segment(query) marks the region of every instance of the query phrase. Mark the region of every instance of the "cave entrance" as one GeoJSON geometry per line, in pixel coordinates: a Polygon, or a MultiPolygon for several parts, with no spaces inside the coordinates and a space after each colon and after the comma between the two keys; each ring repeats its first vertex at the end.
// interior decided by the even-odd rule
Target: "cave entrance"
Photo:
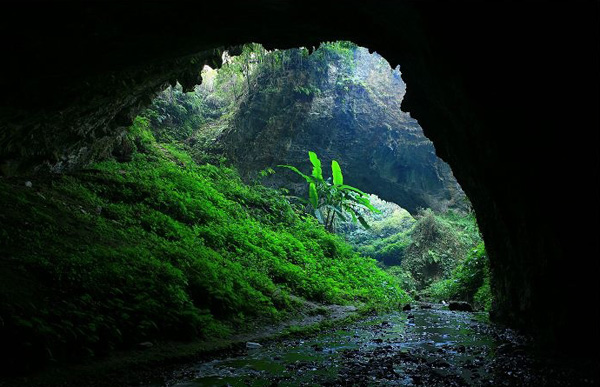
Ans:
{"type": "Polygon", "coordinates": [[[424,134],[417,121],[400,108],[406,89],[399,66],[393,67],[379,54],[350,42],[339,41],[323,43],[316,49],[298,48],[283,50],[268,50],[259,44],[250,44],[222,54],[222,66],[216,70],[206,65],[202,71],[203,83],[186,94],[179,85],[167,88],[142,115],[148,120],[158,141],[180,141],[203,162],[233,164],[246,181],[284,189],[288,197],[308,199],[308,184],[294,172],[277,166],[291,165],[310,175],[309,151],[322,161],[322,176],[332,176],[331,161],[336,160],[341,166],[345,182],[370,194],[368,198],[378,212],[357,208],[357,213],[340,213],[336,219],[333,210],[316,211],[310,204],[291,198],[308,213],[315,213],[320,221],[350,242],[362,255],[376,259],[380,265],[401,279],[404,288],[415,295],[422,293],[437,300],[461,299],[488,310],[491,302],[487,256],[469,200],[454,177],[449,166],[437,156],[433,144],[424,134]]]}
{"type": "MultiPolygon", "coordinates": [[[[81,6],[7,7],[4,28],[8,46],[3,112],[1,173],[10,177],[49,164],[55,172],[71,171],[105,154],[138,107],[165,82],[178,79],[187,87],[196,84],[196,64],[212,63],[215,46],[257,40],[276,45],[313,45],[318,38],[354,37],[401,63],[411,89],[405,103],[420,120],[473,199],[489,245],[497,297],[495,319],[535,333],[539,340],[565,353],[595,357],[598,313],[597,279],[597,233],[594,227],[565,227],[589,223],[590,213],[597,213],[597,190],[584,187],[579,173],[559,173],[584,169],[597,173],[597,77],[597,6],[532,5],[482,7],[473,3],[416,4],[399,1],[382,8],[362,1],[342,7],[337,4],[278,4],[270,1],[248,3],[234,12],[227,2],[217,14],[227,18],[211,17],[203,3],[197,6],[160,3],[111,7],[86,3],[81,6]],[[548,211],[558,203],[585,203],[584,211],[548,211]],[[554,82],[557,68],[569,81],[554,82]],[[557,21],[570,28],[556,28],[557,21]],[[580,319],[573,311],[584,313],[580,319]]],[[[146,214],[129,210],[125,204],[153,198],[159,184],[141,184],[138,173],[125,164],[103,172],[112,177],[111,188],[118,189],[126,179],[123,194],[74,205],[72,184],[65,200],[57,200],[55,208],[73,204],[63,213],[46,213],[52,206],[17,199],[22,192],[41,193],[28,199],[51,200],[56,196],[34,191],[44,182],[33,179],[10,186],[10,179],[1,179],[4,204],[2,230],[6,267],[50,279],[43,284],[15,277],[3,284],[22,285],[24,291],[9,293],[4,302],[15,302],[12,326],[3,313],[3,332],[9,343],[20,338],[29,349],[32,337],[40,338],[37,356],[5,346],[11,358],[33,359],[80,345],[89,352],[92,338],[99,319],[84,319],[88,313],[49,315],[48,305],[81,305],[85,312],[91,304],[112,314],[102,320],[115,323],[100,330],[107,349],[123,337],[132,340],[145,331],[123,317],[148,298],[142,293],[151,277],[180,291],[165,300],[176,300],[188,290],[178,270],[168,270],[184,251],[153,250],[142,244],[159,235],[168,247],[183,228],[195,243],[199,234],[181,206],[157,200],[146,214]],[[43,241],[55,241],[51,231],[66,238],[105,223],[120,230],[102,248],[71,249],[78,258],[71,264],[66,253],[63,266],[45,259],[56,251],[43,241]],[[135,234],[146,237],[135,239],[128,250],[113,254],[111,248],[123,245],[124,215],[130,215],[139,225],[135,234]],[[129,264],[117,270],[102,265],[130,255],[156,271],[129,264]],[[51,228],[53,220],[70,219],[98,217],[101,223],[68,223],[51,228]],[[132,283],[123,293],[133,301],[128,304],[98,285],[114,289],[132,283]],[[130,272],[162,273],[137,282],[127,276],[130,272]],[[76,273],[83,260],[90,267],[107,268],[70,276],[60,274],[76,273]],[[61,278],[74,279],[76,286],[61,287],[61,278]],[[20,302],[21,297],[37,293],[45,297],[20,302]],[[18,215],[14,225],[4,218],[8,211],[18,215]],[[76,337],[71,327],[90,330],[76,337]],[[180,224],[167,221],[173,214],[182,218],[180,224]],[[64,349],[45,346],[64,341],[64,349]],[[75,314],[83,319],[67,326],[75,314]],[[40,236],[27,240],[31,229],[40,236]],[[55,327],[38,323],[47,318],[55,327]],[[93,289],[93,304],[86,289],[93,289]],[[57,333],[46,340],[49,330],[57,333]]],[[[199,321],[198,326],[209,326],[205,305],[199,305],[200,314],[186,313],[182,321],[199,321]]],[[[170,318],[170,303],[153,306],[151,318],[170,318]]],[[[223,241],[206,226],[202,230],[215,246],[223,241]]],[[[368,175],[364,181],[347,180],[367,191],[372,185],[368,175]]],[[[229,297],[230,305],[254,305],[246,299],[229,297]]],[[[76,197],[89,199],[106,188],[101,187],[76,197]]],[[[213,273],[224,264],[196,269],[200,273],[213,273]]],[[[131,143],[125,143],[118,156],[126,161],[131,143]]],[[[179,141],[192,145],[205,139],[188,136],[179,141]]],[[[172,320],[166,322],[172,331],[187,331],[172,320]]],[[[350,165],[340,159],[348,180],[352,178],[350,165]]],[[[162,148],[155,149],[158,156],[174,157],[162,148]]],[[[86,183],[97,178],[98,172],[88,172],[86,183]]],[[[213,274],[213,284],[230,284],[213,274]]],[[[100,231],[85,240],[102,241],[100,231]]],[[[214,304],[227,305],[219,292],[214,304]]],[[[324,161],[340,157],[320,152],[324,161]]],[[[220,156],[198,155],[219,163],[220,156]]],[[[379,192],[384,199],[409,204],[379,192]]],[[[198,287],[193,290],[208,297],[207,289],[198,287]]],[[[403,164],[388,166],[393,171],[401,171],[403,164]]],[[[277,305],[288,305],[280,296],[277,305]]],[[[236,293],[249,288],[236,286],[236,293]]],[[[12,369],[14,360],[3,364],[12,369]]],[[[213,134],[222,133],[215,124],[213,134]]],[[[374,171],[385,171],[383,164],[374,171]]]]}

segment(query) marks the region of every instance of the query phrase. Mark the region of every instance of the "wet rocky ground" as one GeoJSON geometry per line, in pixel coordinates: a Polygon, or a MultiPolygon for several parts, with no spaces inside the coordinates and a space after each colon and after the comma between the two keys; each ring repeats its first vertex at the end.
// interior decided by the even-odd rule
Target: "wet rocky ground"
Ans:
{"type": "Polygon", "coordinates": [[[576,386],[597,385],[597,364],[584,364],[556,355],[549,357],[533,352],[529,340],[510,330],[488,323],[484,315],[479,313],[449,311],[438,305],[421,305],[409,311],[367,317],[355,323],[303,339],[289,339],[272,343],[264,342],[259,346],[252,345],[224,354],[219,358],[182,366],[150,381],[141,384],[148,387],[167,386],[187,387],[200,386],[576,386]]]}

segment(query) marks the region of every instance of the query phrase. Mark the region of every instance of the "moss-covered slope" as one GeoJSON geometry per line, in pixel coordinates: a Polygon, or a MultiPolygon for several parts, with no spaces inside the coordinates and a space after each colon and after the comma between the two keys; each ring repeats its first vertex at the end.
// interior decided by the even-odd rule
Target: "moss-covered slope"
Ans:
{"type": "Polygon", "coordinates": [[[144,341],[152,340],[223,336],[249,321],[282,319],[300,309],[303,299],[326,303],[363,303],[384,306],[396,305],[406,297],[395,280],[376,267],[373,260],[361,257],[339,238],[326,232],[315,220],[297,213],[276,190],[243,184],[234,169],[210,165],[198,165],[184,152],[171,145],[157,143],[147,128],[147,121],[138,118],[124,144],[128,144],[128,162],[104,161],[74,174],[39,177],[27,182],[24,178],[0,180],[0,199],[4,206],[0,216],[0,338],[5,368],[15,370],[18,366],[44,363],[50,359],[62,360],[102,354],[116,348],[126,348],[144,341]]]}

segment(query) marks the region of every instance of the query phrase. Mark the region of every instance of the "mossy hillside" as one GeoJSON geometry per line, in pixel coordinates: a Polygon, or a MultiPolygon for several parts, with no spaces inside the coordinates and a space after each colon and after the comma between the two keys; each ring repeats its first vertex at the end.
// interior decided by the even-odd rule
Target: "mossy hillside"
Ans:
{"type": "Polygon", "coordinates": [[[490,285],[490,277],[489,262],[485,248],[482,242],[475,248],[470,251],[467,257],[454,268],[449,278],[432,283],[424,292],[428,296],[437,301],[446,300],[462,300],[472,303],[478,309],[490,311],[492,304],[492,297],[490,285]]]}
{"type": "Polygon", "coordinates": [[[224,336],[250,320],[274,320],[284,318],[302,306],[295,296],[322,303],[364,303],[379,307],[396,306],[407,298],[395,279],[376,267],[375,261],[360,256],[338,237],[327,232],[312,218],[295,211],[279,192],[260,186],[244,185],[234,170],[223,166],[198,165],[182,150],[173,145],[157,143],[147,128],[147,120],[138,119],[128,139],[132,153],[129,162],[104,161],[74,174],[35,179],[31,188],[21,180],[1,180],[1,199],[4,204],[0,232],[2,246],[0,292],[1,339],[12,360],[4,364],[9,368],[20,363],[40,363],[51,358],[60,359],[99,354],[150,340],[224,336]]]}
{"type": "MultiPolygon", "coordinates": [[[[421,289],[438,280],[448,278],[455,267],[466,258],[470,251],[478,245],[482,240],[473,214],[463,214],[452,211],[441,214],[436,214],[428,208],[418,215],[418,219],[410,233],[411,242],[403,249],[402,267],[411,273],[421,289]]],[[[398,248],[405,247],[401,244],[398,248]]]]}
{"type": "Polygon", "coordinates": [[[403,289],[411,294],[419,294],[439,301],[443,300],[458,299],[476,303],[478,307],[489,309],[491,301],[488,272],[480,271],[488,265],[483,242],[474,215],[451,210],[437,215],[431,209],[420,211],[415,220],[408,222],[403,221],[401,231],[379,239],[375,238],[363,240],[357,247],[363,255],[376,259],[385,270],[399,280],[403,289]],[[474,285],[470,283],[469,289],[463,289],[466,281],[474,281],[474,285]],[[479,290],[482,283],[481,278],[485,278],[485,287],[479,290]],[[478,252],[476,263],[473,259],[474,252],[478,252]]]}
{"type": "Polygon", "coordinates": [[[440,276],[448,275],[455,265],[466,257],[469,252],[479,244],[482,240],[474,214],[450,210],[444,213],[434,213],[430,208],[419,212],[416,217],[416,221],[410,217],[403,216],[399,217],[391,216],[382,221],[397,225],[392,229],[400,231],[387,235],[383,234],[383,238],[378,238],[376,233],[370,239],[366,239],[358,246],[361,253],[383,262],[389,261],[401,265],[415,274],[415,278],[423,283],[440,276]]]}

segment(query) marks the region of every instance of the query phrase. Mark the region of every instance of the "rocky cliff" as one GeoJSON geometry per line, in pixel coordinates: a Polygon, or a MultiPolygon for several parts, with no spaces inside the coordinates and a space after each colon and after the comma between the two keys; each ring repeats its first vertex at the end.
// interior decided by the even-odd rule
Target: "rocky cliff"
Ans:
{"type": "MultiPolygon", "coordinates": [[[[420,207],[443,211],[449,208],[465,208],[465,197],[449,166],[436,156],[433,144],[425,136],[418,122],[399,108],[406,90],[399,68],[393,69],[378,53],[369,53],[367,49],[356,47],[339,52],[322,47],[303,59],[300,50],[290,54],[285,68],[274,71],[268,65],[258,71],[249,90],[228,127],[217,139],[219,147],[247,178],[266,168],[275,168],[279,164],[292,164],[305,171],[309,169],[307,150],[314,150],[327,166],[333,158],[341,163],[347,183],[397,203],[413,213],[420,207]]],[[[271,185],[283,185],[300,189],[305,186],[294,176],[282,170],[265,181],[271,185]]]]}

